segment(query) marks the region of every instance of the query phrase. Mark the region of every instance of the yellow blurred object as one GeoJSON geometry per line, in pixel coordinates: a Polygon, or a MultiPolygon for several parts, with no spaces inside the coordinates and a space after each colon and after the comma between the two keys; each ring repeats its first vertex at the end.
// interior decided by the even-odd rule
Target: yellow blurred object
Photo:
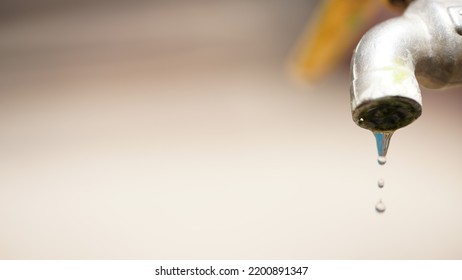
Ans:
{"type": "Polygon", "coordinates": [[[397,12],[403,12],[410,2],[414,1],[412,0],[381,0],[382,3],[387,7],[397,12]]]}
{"type": "Polygon", "coordinates": [[[295,54],[293,64],[297,76],[301,76],[304,80],[317,80],[321,78],[331,70],[344,56],[358,38],[359,33],[367,22],[375,15],[379,8],[383,3],[377,0],[324,0],[316,12],[314,18],[309,23],[305,32],[302,36],[295,54]]]}

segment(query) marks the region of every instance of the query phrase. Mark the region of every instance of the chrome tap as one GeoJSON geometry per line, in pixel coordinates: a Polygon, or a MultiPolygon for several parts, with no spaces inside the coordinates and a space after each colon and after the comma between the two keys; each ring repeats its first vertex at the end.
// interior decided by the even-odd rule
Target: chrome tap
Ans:
{"type": "Polygon", "coordinates": [[[388,0],[392,5],[404,5],[406,9],[403,15],[386,21],[374,27],[366,33],[358,44],[354,52],[351,64],[351,105],[353,120],[361,127],[377,132],[394,131],[411,123],[421,115],[422,109],[422,99],[419,86],[435,89],[462,84],[462,0],[388,0]]]}

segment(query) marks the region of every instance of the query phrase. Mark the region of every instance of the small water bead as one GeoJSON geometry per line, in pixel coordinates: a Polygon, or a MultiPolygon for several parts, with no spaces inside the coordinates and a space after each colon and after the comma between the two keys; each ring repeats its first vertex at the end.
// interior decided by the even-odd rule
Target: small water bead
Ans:
{"type": "Polygon", "coordinates": [[[383,165],[385,164],[387,160],[385,156],[378,156],[377,163],[378,161],[379,165],[383,165]]]}
{"type": "Polygon", "coordinates": [[[384,203],[383,203],[381,199],[375,206],[375,209],[377,213],[384,213],[386,209],[386,207],[384,203]]]}
{"type": "Polygon", "coordinates": [[[384,186],[384,182],[385,184],[384,179],[380,178],[378,181],[378,186],[379,188],[383,188],[384,186]]]}

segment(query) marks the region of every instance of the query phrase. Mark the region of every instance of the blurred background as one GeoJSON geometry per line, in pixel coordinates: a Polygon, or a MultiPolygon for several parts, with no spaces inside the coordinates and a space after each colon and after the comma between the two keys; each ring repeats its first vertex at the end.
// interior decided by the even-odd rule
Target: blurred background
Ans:
{"type": "MultiPolygon", "coordinates": [[[[301,0],[170,1],[42,0],[2,0],[0,13],[0,259],[462,259],[462,186],[461,157],[462,117],[460,88],[435,92],[423,91],[423,117],[393,135],[385,167],[378,166],[373,134],[354,125],[351,118],[349,94],[349,62],[352,45],[338,46],[350,50],[329,74],[315,83],[301,83],[290,74],[288,61],[306,25],[314,15],[319,1],[301,0]],[[375,213],[374,206],[382,198],[388,209],[382,214],[375,213]],[[379,177],[386,181],[383,190],[376,187],[379,177]]],[[[389,16],[385,10],[378,13],[369,24],[389,16]]]]}

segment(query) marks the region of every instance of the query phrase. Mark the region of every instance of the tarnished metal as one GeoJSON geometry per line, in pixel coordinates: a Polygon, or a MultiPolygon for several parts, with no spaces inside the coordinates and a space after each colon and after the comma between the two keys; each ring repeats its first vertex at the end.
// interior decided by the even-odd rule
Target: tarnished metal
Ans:
{"type": "Polygon", "coordinates": [[[462,84],[462,36],[458,34],[459,28],[454,19],[454,12],[462,6],[462,0],[414,0],[409,5],[402,16],[388,20],[376,26],[366,33],[357,46],[354,52],[351,65],[351,104],[353,119],[359,126],[367,129],[379,131],[392,131],[407,125],[411,123],[421,115],[422,107],[422,99],[419,85],[433,89],[462,84]]]}
{"type": "Polygon", "coordinates": [[[448,10],[453,21],[457,32],[461,35],[462,35],[462,6],[459,6],[455,7],[450,7],[448,10]]]}

